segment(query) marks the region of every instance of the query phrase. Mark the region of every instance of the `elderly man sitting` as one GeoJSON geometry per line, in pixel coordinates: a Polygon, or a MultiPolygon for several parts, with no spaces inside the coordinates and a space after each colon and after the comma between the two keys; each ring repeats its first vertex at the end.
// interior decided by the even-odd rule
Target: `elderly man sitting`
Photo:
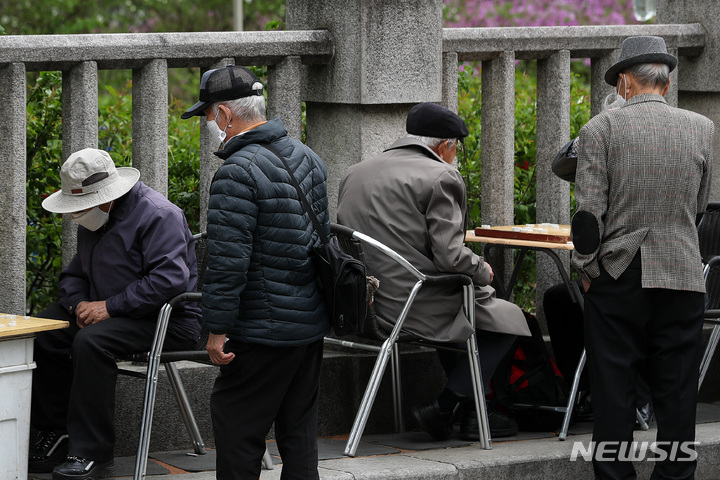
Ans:
{"type": "MultiPolygon", "coordinates": [[[[117,376],[116,357],[150,350],[158,311],[167,300],[180,293],[197,288],[197,265],[192,238],[183,212],[162,195],[139,181],[140,172],[132,167],[116,168],[107,151],[88,148],[71,154],[60,170],[62,189],[44,200],[43,207],[50,212],[71,214],[73,220],[79,224],[77,254],[62,271],[59,280],[59,301],[40,313],[39,317],[70,321],[70,328],[39,333],[35,341],[36,369],[33,373],[29,473],[51,472],[54,480],[102,478],[113,466],[115,385],[117,376]]],[[[173,310],[165,344],[167,349],[185,349],[194,347],[200,331],[200,310],[194,303],[183,303],[173,310]]]]}
{"type": "MultiPolygon", "coordinates": [[[[339,222],[377,239],[396,251],[424,273],[459,273],[471,276],[475,285],[477,335],[481,368],[486,392],[493,372],[518,335],[530,335],[523,312],[516,305],[497,298],[490,284],[494,275],[490,265],[464,245],[466,209],[466,190],[462,176],[452,163],[455,158],[458,141],[469,133],[464,121],[456,114],[436,104],[423,103],[411,108],[407,118],[407,137],[399,139],[380,155],[350,167],[340,185],[337,217],[339,222]]],[[[423,338],[441,342],[464,343],[473,330],[461,312],[462,294],[460,288],[451,293],[440,287],[427,286],[418,295],[404,325],[407,330],[423,338]]],[[[448,378],[445,390],[431,404],[414,407],[413,413],[420,426],[437,440],[445,439],[453,433],[452,421],[457,410],[473,404],[471,378],[467,361],[447,352],[438,352],[448,378]]],[[[381,318],[396,319],[415,280],[408,275],[403,276],[403,268],[372,257],[377,254],[370,249],[366,253],[378,277],[395,279],[391,287],[380,288],[375,295],[375,308],[381,318]]],[[[495,437],[514,435],[518,429],[517,422],[489,408],[490,434],[495,437]]],[[[461,435],[467,439],[478,439],[478,425],[472,408],[466,408],[461,424],[461,435]]]]}

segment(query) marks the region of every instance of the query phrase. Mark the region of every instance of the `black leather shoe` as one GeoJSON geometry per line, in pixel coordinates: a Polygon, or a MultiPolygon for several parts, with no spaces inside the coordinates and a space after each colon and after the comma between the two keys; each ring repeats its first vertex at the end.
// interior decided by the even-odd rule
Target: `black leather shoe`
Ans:
{"type": "Polygon", "coordinates": [[[594,419],[594,415],[592,407],[591,394],[586,392],[580,392],[578,401],[573,411],[576,421],[591,421],[594,419]]]}
{"type": "Polygon", "coordinates": [[[53,468],[63,463],[67,457],[68,451],[68,436],[66,432],[55,430],[39,430],[30,442],[29,451],[28,473],[47,473],[52,472],[53,468]]]}
{"type": "Polygon", "coordinates": [[[411,407],[412,413],[415,419],[424,431],[426,431],[434,440],[439,441],[446,440],[453,432],[452,420],[453,414],[443,414],[440,409],[438,402],[435,400],[429,404],[411,407]]]}
{"type": "Polygon", "coordinates": [[[112,458],[104,463],[72,456],[68,456],[65,462],[54,469],[52,475],[52,480],[94,480],[104,478],[110,475],[114,463],[112,458]]]}
{"type": "MultiPolygon", "coordinates": [[[[517,423],[514,419],[502,414],[495,410],[488,409],[488,422],[490,430],[490,434],[491,438],[498,438],[512,436],[518,433],[519,428],[517,423]]],[[[464,415],[461,421],[460,437],[465,440],[472,441],[479,441],[479,426],[475,410],[468,409],[464,415]]]]}

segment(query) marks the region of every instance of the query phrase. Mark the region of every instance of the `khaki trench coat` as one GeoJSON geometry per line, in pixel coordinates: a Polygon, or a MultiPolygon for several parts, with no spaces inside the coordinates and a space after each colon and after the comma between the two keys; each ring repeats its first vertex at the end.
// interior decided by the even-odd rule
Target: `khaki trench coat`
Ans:
{"type": "MultiPolygon", "coordinates": [[[[455,167],[446,163],[422,143],[410,138],[401,138],[382,154],[349,167],[340,185],[337,216],[338,222],[374,238],[396,251],[424,274],[461,273],[471,276],[475,285],[476,305],[476,327],[481,330],[518,335],[530,335],[522,310],[512,303],[496,298],[494,289],[488,285],[489,273],[483,257],[477,255],[464,245],[466,206],[466,192],[463,178],[455,167]]],[[[473,331],[462,311],[462,290],[444,291],[434,286],[426,286],[419,292],[403,328],[424,338],[445,342],[464,342],[473,331]]],[[[375,309],[382,322],[394,324],[416,280],[401,267],[384,259],[383,255],[368,248],[366,254],[371,271],[381,282],[375,297],[375,309]]]]}

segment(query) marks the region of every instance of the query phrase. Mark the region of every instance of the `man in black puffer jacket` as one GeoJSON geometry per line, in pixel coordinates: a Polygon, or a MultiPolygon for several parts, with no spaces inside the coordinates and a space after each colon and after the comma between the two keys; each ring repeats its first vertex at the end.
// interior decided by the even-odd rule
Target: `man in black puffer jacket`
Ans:
{"type": "Polygon", "coordinates": [[[253,73],[241,66],[229,66],[206,72],[201,79],[199,101],[181,117],[205,116],[211,133],[222,145],[216,154],[225,161],[215,174],[210,190],[208,217],[208,262],[202,301],[203,319],[211,333],[207,348],[213,363],[222,365],[210,399],[217,453],[217,476],[218,480],[259,478],[266,436],[274,420],[277,445],[283,459],[283,479],[317,479],[317,407],[323,339],[329,332],[330,325],[316,280],[316,270],[309,256],[310,248],[320,244],[319,238],[280,159],[265,146],[269,144],[285,158],[328,236],[329,220],[325,167],[319,156],[302,143],[289,137],[280,119],[266,120],[262,85],[253,73]]]}

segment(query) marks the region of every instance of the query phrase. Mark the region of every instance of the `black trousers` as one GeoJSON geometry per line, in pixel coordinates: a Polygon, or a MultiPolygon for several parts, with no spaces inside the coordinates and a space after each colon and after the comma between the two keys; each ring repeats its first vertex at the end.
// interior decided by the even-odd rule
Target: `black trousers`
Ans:
{"type": "MultiPolygon", "coordinates": [[[[546,321],[555,359],[558,367],[566,381],[571,384],[574,378],[575,372],[585,346],[584,335],[584,317],[583,312],[579,305],[573,302],[567,287],[564,283],[559,283],[546,290],[543,299],[543,306],[545,313],[546,321]]],[[[637,386],[637,409],[645,406],[650,400],[650,390],[644,379],[646,374],[642,371],[637,386]]],[[[581,375],[579,385],[579,391],[590,392],[589,368],[584,368],[581,375]]],[[[579,278],[577,282],[581,293],[583,289],[579,278]]]]}
{"type": "MultiPolygon", "coordinates": [[[[625,272],[616,280],[603,270],[598,278],[593,280],[585,298],[586,340],[594,413],[593,442],[632,442],[635,418],[636,384],[641,367],[645,365],[644,374],[650,389],[656,417],[658,442],[694,442],[701,331],[704,302],[702,293],[664,289],[641,289],[641,261],[638,255],[625,272]]],[[[668,460],[655,463],[652,479],[693,479],[696,461],[672,461],[668,460]]],[[[635,472],[631,461],[593,461],[596,479],[635,479],[635,472]]]]}
{"type": "MultiPolygon", "coordinates": [[[[81,329],[76,325],[75,317],[56,303],[36,316],[71,322],[69,328],[38,333],[34,343],[34,357],[37,367],[33,372],[32,384],[31,425],[38,430],[54,429],[67,431],[69,435],[69,455],[76,456],[97,461],[106,461],[112,458],[115,438],[114,427],[115,387],[117,376],[116,358],[149,350],[154,334],[156,319],[142,319],[122,317],[113,317],[81,329]]],[[[194,340],[182,338],[169,330],[165,344],[166,349],[189,349],[194,347],[194,340]]]]}
{"type": "MultiPolygon", "coordinates": [[[[547,289],[543,298],[543,307],[554,356],[559,370],[569,385],[573,380],[578,363],[585,347],[584,336],[584,317],[583,312],[579,305],[573,302],[567,287],[564,283],[559,283],[547,289]]],[[[581,375],[579,387],[579,391],[589,391],[588,369],[584,368],[581,375]]]]}
{"type": "MultiPolygon", "coordinates": [[[[518,336],[480,330],[476,330],[476,339],[478,347],[478,354],[484,391],[486,395],[490,393],[490,382],[499,363],[507,353],[518,336]]],[[[469,363],[466,354],[438,349],[437,354],[447,378],[446,388],[457,394],[470,398],[474,397],[469,363]]],[[[460,348],[466,348],[466,343],[455,345],[460,348]]]]}
{"type": "Polygon", "coordinates": [[[281,480],[315,480],[319,478],[318,465],[317,431],[319,382],[323,351],[323,339],[310,344],[292,347],[274,347],[229,340],[225,346],[225,351],[235,353],[234,361],[221,367],[212,392],[210,403],[217,453],[217,468],[216,475],[218,480],[257,480],[260,474],[262,457],[265,450],[265,438],[274,421],[276,441],[283,464],[281,480]]]}

